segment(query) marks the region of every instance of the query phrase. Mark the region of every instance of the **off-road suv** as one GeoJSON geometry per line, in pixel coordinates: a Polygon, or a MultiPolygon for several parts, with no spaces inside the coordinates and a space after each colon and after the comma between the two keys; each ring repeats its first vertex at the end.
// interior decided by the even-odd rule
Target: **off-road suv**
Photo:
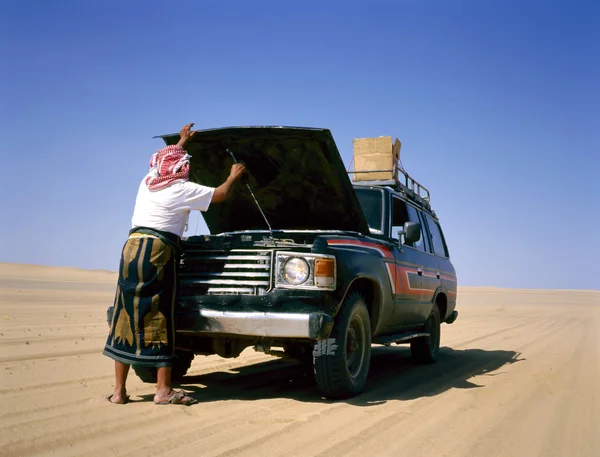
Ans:
{"type": "MultiPolygon", "coordinates": [[[[172,378],[182,378],[196,354],[236,357],[248,346],[269,354],[281,355],[312,364],[317,385],[324,397],[346,398],[362,392],[368,377],[372,344],[410,343],[412,356],[421,363],[435,362],[440,344],[440,323],[452,323],[456,318],[456,278],[441,228],[429,202],[429,192],[401,169],[394,169],[395,180],[351,183],[329,130],[280,127],[245,127],[199,131],[186,146],[192,156],[190,180],[213,187],[224,181],[234,160],[245,163],[248,181],[237,186],[226,203],[212,205],[203,216],[212,235],[192,236],[184,240],[180,268],[180,296],[176,311],[176,360],[172,378]]],[[[133,367],[143,381],[155,382],[157,370],[145,367],[133,367]]],[[[176,144],[179,135],[162,135],[165,144],[176,144]]]]}

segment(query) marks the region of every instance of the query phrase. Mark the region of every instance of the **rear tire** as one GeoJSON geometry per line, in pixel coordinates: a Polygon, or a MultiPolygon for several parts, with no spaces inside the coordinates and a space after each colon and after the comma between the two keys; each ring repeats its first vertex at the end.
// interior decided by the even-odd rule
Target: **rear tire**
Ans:
{"type": "MultiPolygon", "coordinates": [[[[181,350],[175,350],[175,358],[172,369],[171,380],[177,383],[181,381],[189,369],[195,356],[193,352],[181,350]]],[[[136,375],[145,383],[157,383],[157,368],[153,367],[135,366],[134,364],[133,369],[136,375]]]]}
{"type": "Polygon", "coordinates": [[[313,352],[313,365],[316,382],[319,389],[326,398],[333,399],[344,399],[357,395],[363,390],[366,383],[370,365],[371,353],[371,327],[369,314],[364,298],[360,293],[354,292],[346,298],[342,307],[336,318],[330,337],[315,344],[313,352]]]}
{"type": "Polygon", "coordinates": [[[441,326],[439,309],[437,303],[433,308],[430,315],[425,324],[424,329],[430,335],[413,339],[410,344],[412,358],[418,363],[427,364],[434,363],[437,359],[439,352],[441,333],[441,326]]]}

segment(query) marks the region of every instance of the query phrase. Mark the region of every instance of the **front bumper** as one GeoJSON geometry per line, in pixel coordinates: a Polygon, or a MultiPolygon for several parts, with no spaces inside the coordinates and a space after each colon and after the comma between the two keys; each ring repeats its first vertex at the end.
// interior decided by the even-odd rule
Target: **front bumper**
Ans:
{"type": "Polygon", "coordinates": [[[176,331],[201,335],[231,335],[253,337],[278,338],[298,338],[320,340],[327,338],[331,331],[333,324],[333,318],[327,314],[314,312],[310,313],[294,313],[243,311],[237,312],[206,309],[190,310],[180,310],[176,315],[176,331]]]}

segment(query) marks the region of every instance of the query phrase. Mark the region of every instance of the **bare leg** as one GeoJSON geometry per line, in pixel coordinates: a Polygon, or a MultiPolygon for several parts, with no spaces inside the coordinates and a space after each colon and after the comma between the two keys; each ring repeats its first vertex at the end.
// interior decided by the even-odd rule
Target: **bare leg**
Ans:
{"type": "Polygon", "coordinates": [[[123,404],[127,402],[126,387],[126,381],[130,366],[121,362],[115,361],[115,376],[116,380],[114,393],[109,397],[109,401],[113,403],[123,404]]]}
{"type": "Polygon", "coordinates": [[[167,401],[172,394],[171,378],[172,367],[158,367],[157,370],[157,385],[156,394],[154,398],[154,402],[167,401]]]}

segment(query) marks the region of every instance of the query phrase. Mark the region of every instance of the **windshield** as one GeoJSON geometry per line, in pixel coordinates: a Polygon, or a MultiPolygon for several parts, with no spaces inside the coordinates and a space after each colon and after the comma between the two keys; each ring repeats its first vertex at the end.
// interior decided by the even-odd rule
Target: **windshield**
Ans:
{"type": "Polygon", "coordinates": [[[371,189],[355,187],[355,192],[358,198],[361,207],[369,228],[372,233],[383,234],[382,225],[383,192],[378,189],[371,189]]]}

